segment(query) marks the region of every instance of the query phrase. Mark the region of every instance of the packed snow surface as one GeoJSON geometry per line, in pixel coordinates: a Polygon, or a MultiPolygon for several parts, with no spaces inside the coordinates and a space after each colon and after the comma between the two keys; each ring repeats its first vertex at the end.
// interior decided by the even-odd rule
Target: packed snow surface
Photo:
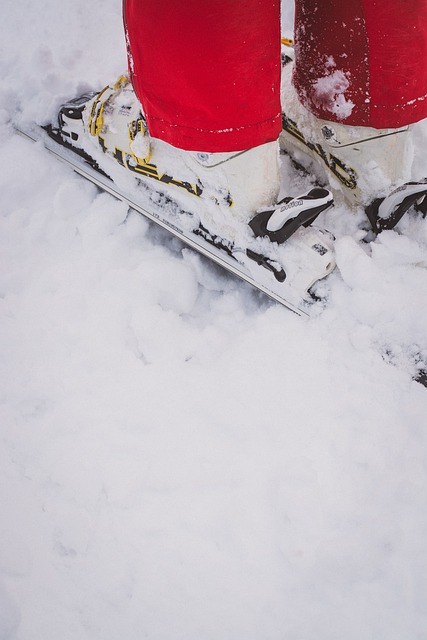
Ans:
{"type": "MultiPolygon", "coordinates": [[[[0,640],[427,640],[427,389],[411,380],[411,369],[427,348],[427,223],[411,213],[398,228],[362,248],[359,242],[362,217],[339,205],[321,221],[337,232],[338,270],[328,282],[329,306],[313,320],[302,320],[205,261],[49,156],[39,144],[32,145],[14,133],[11,122],[18,112],[41,123],[50,120],[64,99],[105,85],[124,71],[126,63],[120,1],[24,2],[2,6],[0,122],[0,321],[1,367],[0,482],[0,640]]],[[[414,178],[427,174],[427,124],[417,127],[414,178]]],[[[286,162],[283,167],[284,188],[294,195],[307,186],[286,162]]]]}

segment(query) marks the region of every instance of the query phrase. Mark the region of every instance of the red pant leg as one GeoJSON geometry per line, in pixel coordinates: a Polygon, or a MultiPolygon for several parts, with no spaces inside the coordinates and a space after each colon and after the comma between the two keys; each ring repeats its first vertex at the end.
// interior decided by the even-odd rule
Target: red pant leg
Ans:
{"type": "Polygon", "coordinates": [[[243,150],[277,139],[280,131],[280,0],[144,0],[124,0],[124,17],[129,53],[129,65],[135,90],[144,110],[151,135],[183,149],[214,152],[243,150]]]}
{"type": "Polygon", "coordinates": [[[348,124],[370,126],[377,128],[397,127],[412,123],[427,117],[427,0],[296,0],[295,30],[296,38],[296,61],[294,82],[301,100],[309,110],[319,117],[348,124]]]}

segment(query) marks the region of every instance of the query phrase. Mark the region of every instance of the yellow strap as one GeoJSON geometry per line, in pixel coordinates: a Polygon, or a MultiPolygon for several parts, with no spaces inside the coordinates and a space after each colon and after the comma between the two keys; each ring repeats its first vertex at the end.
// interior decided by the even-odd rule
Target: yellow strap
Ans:
{"type": "Polygon", "coordinates": [[[115,90],[117,90],[129,83],[129,79],[127,75],[121,75],[113,86],[114,91],[115,90]]]}

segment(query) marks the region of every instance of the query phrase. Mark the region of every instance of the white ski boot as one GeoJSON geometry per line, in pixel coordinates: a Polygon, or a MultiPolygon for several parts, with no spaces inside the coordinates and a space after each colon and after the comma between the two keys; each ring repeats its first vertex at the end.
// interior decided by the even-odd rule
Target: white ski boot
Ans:
{"type": "Polygon", "coordinates": [[[96,160],[101,169],[116,181],[119,176],[112,165],[119,165],[151,184],[153,189],[168,193],[174,199],[193,210],[203,201],[203,209],[209,211],[213,218],[233,219],[247,222],[259,207],[276,203],[279,187],[279,148],[277,142],[270,142],[248,150],[230,153],[212,153],[183,151],[149,135],[140,104],[127,77],[123,76],[114,84],[106,87],[100,93],[83,96],[62,106],[59,116],[59,132],[62,138],[74,147],[79,147],[96,160]],[[156,187],[152,181],[160,183],[156,187]]]}
{"type": "MultiPolygon", "coordinates": [[[[342,197],[351,207],[363,205],[375,231],[393,227],[409,207],[425,198],[427,192],[425,182],[403,184],[409,180],[413,155],[409,126],[396,129],[379,129],[346,125],[317,118],[302,105],[292,84],[293,60],[286,55],[282,71],[281,95],[283,116],[283,127],[280,139],[281,148],[290,154],[294,160],[307,167],[313,160],[325,169],[327,179],[337,201],[342,197]]],[[[331,111],[337,111],[347,105],[342,105],[343,95],[338,92],[327,97],[332,100],[331,111]]]]}

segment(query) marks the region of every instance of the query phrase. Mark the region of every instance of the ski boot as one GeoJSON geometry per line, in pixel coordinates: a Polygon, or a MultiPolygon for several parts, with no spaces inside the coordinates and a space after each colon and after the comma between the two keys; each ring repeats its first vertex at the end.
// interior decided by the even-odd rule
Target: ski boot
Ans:
{"type": "MultiPolygon", "coordinates": [[[[317,118],[302,105],[292,84],[293,59],[286,54],[283,58],[281,95],[282,105],[282,132],[280,138],[281,148],[297,162],[305,166],[314,160],[326,170],[327,179],[338,201],[343,198],[352,207],[363,206],[375,233],[393,228],[409,208],[414,205],[424,212],[427,189],[426,181],[409,182],[412,161],[409,126],[393,129],[378,129],[345,125],[317,118]]],[[[342,94],[336,94],[336,109],[346,107],[338,102],[343,100],[342,94]]]]}
{"type": "Polygon", "coordinates": [[[116,83],[106,87],[98,94],[87,94],[62,106],[59,115],[59,128],[50,132],[61,142],[87,155],[110,177],[117,179],[117,165],[149,184],[153,189],[166,193],[191,209],[203,207],[208,209],[214,218],[223,215],[246,222],[258,208],[276,202],[279,189],[279,152],[277,142],[270,142],[248,150],[230,153],[212,153],[183,151],[149,135],[142,110],[128,77],[122,75],[116,83]]]}

